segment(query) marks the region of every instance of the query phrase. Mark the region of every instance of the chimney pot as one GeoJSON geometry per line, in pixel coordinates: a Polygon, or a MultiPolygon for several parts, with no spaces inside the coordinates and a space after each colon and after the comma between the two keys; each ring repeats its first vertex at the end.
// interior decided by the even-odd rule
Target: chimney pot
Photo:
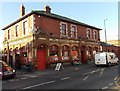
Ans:
{"type": "Polygon", "coordinates": [[[51,9],[50,6],[46,5],[44,8],[44,11],[48,13],[51,13],[51,9]]]}

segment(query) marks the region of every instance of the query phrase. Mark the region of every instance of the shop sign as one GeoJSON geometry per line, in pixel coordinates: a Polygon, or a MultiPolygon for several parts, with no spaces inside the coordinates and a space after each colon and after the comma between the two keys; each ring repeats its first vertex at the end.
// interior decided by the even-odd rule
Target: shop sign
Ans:
{"type": "Polygon", "coordinates": [[[59,69],[64,69],[63,65],[61,64],[63,63],[57,63],[55,69],[57,71],[61,70],[59,69]]]}
{"type": "Polygon", "coordinates": [[[63,60],[69,60],[69,57],[67,57],[63,56],[62,59],[63,60]]]}
{"type": "Polygon", "coordinates": [[[46,40],[46,38],[40,38],[38,39],[45,40],[46,40]]]}

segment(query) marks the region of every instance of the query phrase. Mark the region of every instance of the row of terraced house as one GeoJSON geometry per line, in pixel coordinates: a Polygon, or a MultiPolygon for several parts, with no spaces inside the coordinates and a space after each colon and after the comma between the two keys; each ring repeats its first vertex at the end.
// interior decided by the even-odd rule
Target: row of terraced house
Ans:
{"type": "Polygon", "coordinates": [[[2,29],[4,32],[4,60],[12,66],[16,68],[20,68],[21,66],[22,65],[29,61],[30,62],[32,61],[36,69],[41,70],[45,69],[52,64],[59,62],[68,63],[70,63],[76,61],[84,64],[88,62],[88,60],[92,60],[94,59],[94,55],[95,53],[100,51],[100,31],[101,29],[72,19],[59,15],[51,13],[51,9],[49,6],[45,6],[43,11],[37,10],[33,10],[29,13],[25,15],[25,8],[23,4],[20,7],[20,18],[10,24],[6,26],[2,29]]]}

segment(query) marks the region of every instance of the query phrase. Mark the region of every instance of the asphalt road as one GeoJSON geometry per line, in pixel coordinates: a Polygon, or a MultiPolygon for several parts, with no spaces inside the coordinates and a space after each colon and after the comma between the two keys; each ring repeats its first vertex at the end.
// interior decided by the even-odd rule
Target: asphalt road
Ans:
{"type": "Polygon", "coordinates": [[[3,81],[2,85],[2,89],[15,89],[19,90],[26,89],[117,89],[117,87],[114,80],[118,75],[118,66],[106,67],[97,67],[93,64],[80,64],[82,65],[68,66],[64,66],[64,69],[60,71],[55,71],[54,69],[48,70],[50,71],[46,71],[42,72],[45,74],[39,74],[39,73],[36,75],[33,74],[22,77],[20,77],[17,79],[13,79],[10,81],[3,81]]]}

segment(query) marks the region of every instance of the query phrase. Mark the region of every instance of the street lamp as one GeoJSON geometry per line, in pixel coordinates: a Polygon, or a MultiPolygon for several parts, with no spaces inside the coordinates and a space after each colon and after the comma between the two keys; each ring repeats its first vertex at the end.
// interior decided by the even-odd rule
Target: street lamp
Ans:
{"type": "Polygon", "coordinates": [[[105,34],[105,38],[106,48],[106,52],[107,50],[107,40],[106,29],[106,21],[107,19],[104,20],[104,26],[105,34]]]}

